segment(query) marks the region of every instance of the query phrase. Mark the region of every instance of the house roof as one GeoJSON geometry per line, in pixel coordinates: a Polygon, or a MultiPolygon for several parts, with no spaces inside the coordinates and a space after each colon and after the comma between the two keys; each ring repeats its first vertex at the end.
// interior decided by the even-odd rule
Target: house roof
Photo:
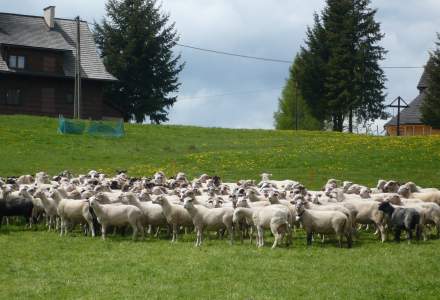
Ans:
{"type": "Polygon", "coordinates": [[[417,86],[418,90],[423,89],[428,87],[428,75],[426,71],[427,70],[425,70],[422,75],[417,86]]]}
{"type": "MultiPolygon", "coordinates": [[[[0,13],[0,44],[45,49],[56,51],[63,51],[65,56],[64,63],[64,75],[67,77],[74,77],[76,56],[75,43],[77,37],[76,30],[76,21],[74,20],[55,18],[54,28],[50,30],[46,24],[43,17],[12,14],[6,13],[0,13]]],[[[116,78],[106,71],[105,67],[97,52],[93,36],[86,22],[81,21],[80,26],[81,56],[81,72],[83,78],[98,80],[116,80],[116,78]]],[[[9,69],[6,63],[0,55],[0,72],[18,73],[19,71],[9,69]]]]}
{"type": "MultiPolygon", "coordinates": [[[[404,109],[400,112],[400,124],[423,124],[421,120],[421,113],[420,108],[423,102],[426,95],[426,91],[422,91],[411,103],[409,103],[408,107],[404,109]]],[[[385,126],[396,126],[397,124],[397,116],[394,116],[391,120],[386,123],[385,126]]]]}

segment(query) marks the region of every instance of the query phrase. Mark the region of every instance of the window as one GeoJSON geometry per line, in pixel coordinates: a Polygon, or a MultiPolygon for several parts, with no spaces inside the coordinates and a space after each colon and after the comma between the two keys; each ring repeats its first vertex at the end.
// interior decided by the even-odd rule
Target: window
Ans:
{"type": "Polygon", "coordinates": [[[17,56],[11,55],[9,58],[9,67],[12,68],[17,68],[17,56]]]}
{"type": "Polygon", "coordinates": [[[20,89],[11,89],[7,91],[6,96],[6,104],[11,105],[20,105],[21,91],[20,89]]]}
{"type": "Polygon", "coordinates": [[[25,57],[23,56],[18,56],[17,59],[18,57],[17,62],[17,68],[20,69],[24,69],[25,67],[25,57]]]}
{"type": "Polygon", "coordinates": [[[9,67],[15,69],[24,69],[25,67],[25,57],[23,56],[10,55],[9,58],[9,67]]]}

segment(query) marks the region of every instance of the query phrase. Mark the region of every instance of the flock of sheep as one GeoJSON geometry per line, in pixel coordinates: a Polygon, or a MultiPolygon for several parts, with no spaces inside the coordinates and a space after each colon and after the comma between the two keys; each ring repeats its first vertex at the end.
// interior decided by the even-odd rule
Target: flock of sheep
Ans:
{"type": "Polygon", "coordinates": [[[178,233],[196,231],[196,246],[201,246],[204,232],[214,232],[221,238],[227,233],[232,244],[235,234],[242,241],[246,238],[252,239],[256,233],[256,247],[264,246],[265,230],[269,230],[274,237],[273,248],[283,242],[290,245],[295,229],[301,228],[305,231],[308,245],[315,239],[336,236],[341,248],[344,240],[350,248],[359,231],[366,226],[374,226],[383,243],[386,239],[388,230],[393,231],[395,240],[400,242],[401,230],[407,231],[407,238],[410,242],[415,232],[417,238],[427,239],[431,228],[435,226],[438,238],[440,231],[440,191],[435,188],[422,188],[411,182],[400,184],[395,181],[379,180],[377,187],[371,188],[345,181],[341,183],[331,178],[320,191],[307,190],[302,184],[292,180],[271,180],[271,174],[261,173],[262,180],[258,183],[253,180],[243,180],[233,183],[222,182],[218,176],[202,175],[191,182],[183,172],[168,179],[163,172],[158,172],[151,178],[130,178],[122,171],[113,177],[94,171],[75,177],[67,170],[51,179],[45,172],[4,179],[0,178],[0,226],[12,217],[25,216],[30,228],[37,222],[43,222],[51,230],[59,230],[61,236],[66,234],[79,224],[87,235],[95,236],[99,230],[104,240],[109,230],[115,231],[131,227],[134,240],[139,236],[144,237],[146,231],[157,237],[161,231],[167,231],[173,242],[178,240],[178,233]]]}

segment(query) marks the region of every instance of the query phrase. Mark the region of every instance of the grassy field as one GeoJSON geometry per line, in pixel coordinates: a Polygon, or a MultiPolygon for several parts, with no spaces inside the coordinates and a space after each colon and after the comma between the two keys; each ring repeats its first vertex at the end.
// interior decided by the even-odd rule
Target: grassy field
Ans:
{"type": "Polygon", "coordinates": [[[261,172],[272,172],[275,179],[293,178],[300,181],[310,188],[316,189],[321,187],[328,178],[334,178],[353,181],[361,184],[376,185],[378,178],[416,181],[417,184],[428,186],[440,186],[440,137],[427,137],[397,138],[363,136],[325,132],[250,130],[238,130],[176,126],[126,125],[127,136],[122,138],[106,138],[70,135],[64,136],[57,133],[57,120],[49,118],[6,116],[0,116],[0,156],[2,160],[0,167],[0,176],[18,175],[32,173],[43,170],[53,174],[68,169],[75,173],[88,172],[91,168],[113,174],[116,169],[127,169],[130,176],[140,176],[151,175],[158,170],[162,170],[169,174],[175,174],[179,171],[184,171],[191,177],[206,173],[219,175],[226,181],[241,179],[258,179],[261,172]]]}
{"type": "MultiPolygon", "coordinates": [[[[178,244],[170,244],[166,238],[132,242],[129,237],[111,237],[106,241],[83,237],[77,232],[66,238],[60,238],[54,233],[45,232],[43,227],[36,231],[13,225],[0,228],[0,299],[128,299],[296,299],[438,299],[440,294],[439,278],[440,266],[438,251],[440,244],[439,240],[411,244],[379,243],[372,233],[364,233],[352,249],[338,249],[332,240],[323,245],[318,242],[308,249],[302,232],[296,233],[293,247],[270,250],[269,246],[259,250],[249,243],[229,245],[225,240],[207,240],[200,250],[193,247],[194,235],[185,236],[178,244]]],[[[234,130],[173,126],[126,126],[127,136],[120,139],[99,138],[84,136],[63,136],[56,133],[57,121],[53,119],[15,116],[11,117],[0,116],[0,176],[27,174],[42,170],[54,174],[65,169],[80,173],[95,169],[111,173],[116,169],[127,169],[131,176],[151,175],[154,171],[163,170],[169,175],[182,170],[192,177],[203,173],[218,174],[228,181],[244,178],[256,179],[262,171],[273,173],[275,178],[292,178],[300,181],[310,188],[320,188],[329,177],[372,185],[380,178],[414,181],[423,186],[440,186],[440,137],[392,138],[359,136],[335,133],[290,132],[255,130],[234,130]]]]}

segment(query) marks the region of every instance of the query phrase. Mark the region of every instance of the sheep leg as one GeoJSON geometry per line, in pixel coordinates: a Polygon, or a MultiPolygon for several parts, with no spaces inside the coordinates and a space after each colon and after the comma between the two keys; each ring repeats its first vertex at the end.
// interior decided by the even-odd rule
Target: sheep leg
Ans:
{"type": "Polygon", "coordinates": [[[106,238],[106,227],[103,223],[101,226],[102,238],[102,240],[105,240],[106,238]]]}
{"type": "Polygon", "coordinates": [[[386,241],[386,233],[385,228],[383,224],[379,224],[375,225],[377,226],[380,232],[382,244],[383,243],[386,241]]]}
{"type": "Polygon", "coordinates": [[[307,239],[306,237],[307,241],[307,246],[311,246],[312,244],[312,240],[313,234],[311,232],[307,232],[307,239]]]}
{"type": "Polygon", "coordinates": [[[159,236],[160,230],[160,226],[157,226],[156,232],[154,236],[156,237],[154,238],[158,238],[159,236]]]}
{"type": "Polygon", "coordinates": [[[202,238],[203,230],[199,229],[197,229],[196,247],[197,247],[201,246],[202,242],[202,238]]]}
{"type": "Polygon", "coordinates": [[[132,228],[133,232],[132,239],[134,242],[137,238],[138,230],[137,224],[132,224],[132,228]]]}
{"type": "Polygon", "coordinates": [[[353,244],[352,237],[351,233],[347,233],[346,235],[347,243],[348,248],[352,248],[352,242],[353,244]]]}
{"type": "Polygon", "coordinates": [[[263,247],[264,245],[264,229],[260,226],[258,226],[257,229],[258,240],[257,243],[257,247],[263,247]]]}
{"type": "Polygon", "coordinates": [[[240,241],[242,245],[244,241],[244,234],[245,236],[244,228],[244,224],[241,222],[240,221],[237,227],[238,232],[239,230],[240,236],[240,241]]]}
{"type": "Polygon", "coordinates": [[[339,235],[338,233],[339,248],[342,248],[343,239],[343,235],[341,232],[339,235]]]}
{"type": "Polygon", "coordinates": [[[232,226],[228,226],[227,229],[229,234],[230,240],[230,245],[234,244],[233,243],[234,237],[234,230],[232,226]]]}
{"type": "Polygon", "coordinates": [[[138,220],[137,225],[138,230],[140,233],[141,239],[144,240],[145,238],[145,233],[144,228],[142,222],[138,220]]]}
{"type": "Polygon", "coordinates": [[[172,233],[172,238],[171,242],[176,242],[177,240],[177,225],[175,224],[173,224],[172,233]]]}
{"type": "Polygon", "coordinates": [[[63,235],[63,231],[65,230],[65,225],[66,227],[65,222],[66,222],[64,218],[61,218],[60,233],[60,237],[64,236],[63,235]]]}
{"type": "Polygon", "coordinates": [[[277,245],[280,238],[280,234],[276,232],[273,233],[273,234],[275,238],[274,241],[274,242],[271,248],[274,249],[275,249],[277,245]]]}
{"type": "Polygon", "coordinates": [[[400,239],[401,231],[400,229],[395,229],[395,241],[398,243],[400,243],[400,239]]]}
{"type": "Polygon", "coordinates": [[[93,220],[89,220],[87,221],[89,226],[89,227],[92,237],[95,237],[95,232],[93,222],[93,220]]]}
{"type": "Polygon", "coordinates": [[[286,247],[290,246],[293,242],[293,238],[292,227],[291,229],[290,225],[288,225],[288,230],[287,234],[286,247]]]}

